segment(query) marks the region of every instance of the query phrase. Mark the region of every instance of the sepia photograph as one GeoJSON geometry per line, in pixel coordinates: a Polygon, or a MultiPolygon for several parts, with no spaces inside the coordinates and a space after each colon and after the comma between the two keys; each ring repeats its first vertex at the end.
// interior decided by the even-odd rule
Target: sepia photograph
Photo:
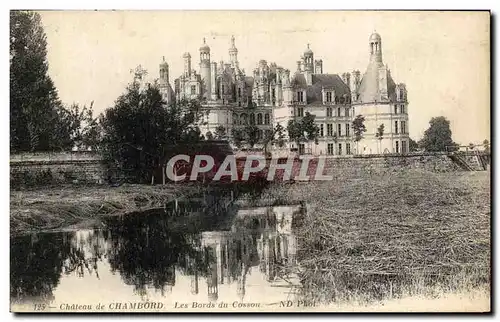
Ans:
{"type": "Polygon", "coordinates": [[[136,10],[10,10],[9,82],[10,126],[10,313],[71,313],[366,312],[491,312],[492,215],[491,210],[491,46],[491,11],[248,10],[244,11],[136,10]]]}

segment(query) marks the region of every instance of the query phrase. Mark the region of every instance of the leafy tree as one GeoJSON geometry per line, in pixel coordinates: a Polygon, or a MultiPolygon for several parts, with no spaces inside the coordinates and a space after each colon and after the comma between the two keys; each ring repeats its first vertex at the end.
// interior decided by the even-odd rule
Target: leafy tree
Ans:
{"type": "Polygon", "coordinates": [[[274,141],[274,142],[277,146],[281,148],[282,147],[285,145],[285,140],[284,127],[279,123],[278,122],[273,131],[275,135],[273,135],[274,141]]]}
{"type": "Polygon", "coordinates": [[[490,152],[490,144],[488,140],[486,138],[483,142],[483,145],[486,152],[490,152]]]}
{"type": "Polygon", "coordinates": [[[409,141],[409,150],[410,152],[414,152],[418,150],[419,148],[419,147],[418,143],[414,140],[410,138],[409,141]]]}
{"type": "Polygon", "coordinates": [[[379,141],[379,154],[380,152],[381,146],[381,142],[383,139],[384,132],[385,128],[385,126],[383,123],[377,128],[376,137],[379,141]]]}
{"type": "Polygon", "coordinates": [[[139,83],[134,81],[127,87],[125,92],[115,102],[114,106],[106,110],[101,118],[100,123],[103,130],[102,147],[102,156],[110,165],[126,171],[127,176],[135,182],[143,183],[150,182],[151,176],[154,170],[159,164],[160,160],[168,153],[175,153],[178,146],[199,142],[202,138],[200,131],[197,124],[201,117],[199,101],[182,100],[169,106],[165,106],[157,84],[152,84],[142,88],[139,83]]]}
{"type": "Polygon", "coordinates": [[[258,135],[259,131],[258,127],[254,124],[250,124],[252,123],[249,124],[244,127],[245,140],[247,144],[250,148],[253,148],[254,146],[258,141],[258,135]]]}
{"type": "Polygon", "coordinates": [[[12,151],[43,151],[67,149],[71,148],[70,134],[64,131],[66,125],[61,120],[62,106],[52,79],[48,76],[47,47],[46,37],[39,14],[31,11],[18,11],[12,10],[10,15],[10,138],[12,151]]]}
{"type": "Polygon", "coordinates": [[[302,118],[301,123],[302,130],[305,135],[305,139],[308,141],[314,141],[316,145],[317,143],[318,145],[319,129],[318,125],[314,122],[315,118],[315,115],[311,114],[308,112],[306,112],[304,117],[302,118]]]}
{"type": "Polygon", "coordinates": [[[434,117],[430,120],[429,124],[429,128],[424,132],[424,135],[419,144],[426,151],[436,152],[439,151],[454,151],[458,149],[458,145],[452,141],[452,134],[449,120],[442,116],[438,117],[434,117]]]}
{"type": "Polygon", "coordinates": [[[366,127],[364,123],[365,119],[365,117],[361,115],[357,115],[353,121],[352,124],[354,135],[354,139],[357,144],[358,150],[359,152],[359,141],[363,138],[363,134],[367,131],[366,127]]]}
{"type": "Polygon", "coordinates": [[[215,138],[219,140],[224,139],[226,135],[226,130],[224,126],[220,125],[215,129],[215,138]]]}
{"type": "Polygon", "coordinates": [[[97,151],[101,134],[99,126],[98,119],[93,117],[93,101],[89,107],[84,106],[82,108],[77,104],[73,104],[69,107],[62,107],[59,111],[59,119],[60,123],[56,131],[61,131],[61,133],[56,132],[56,136],[63,137],[66,133],[70,134],[67,137],[68,142],[61,144],[64,146],[74,146],[80,149],[86,149],[90,148],[97,151]]]}
{"type": "Polygon", "coordinates": [[[289,121],[287,127],[288,135],[291,141],[295,142],[297,147],[298,147],[300,142],[304,139],[304,133],[302,129],[301,122],[297,120],[293,119],[289,121]]]}
{"type": "Polygon", "coordinates": [[[241,148],[242,144],[242,142],[244,139],[244,135],[240,129],[233,128],[231,131],[231,136],[232,134],[233,141],[236,146],[236,147],[241,148]]]}
{"type": "Polygon", "coordinates": [[[213,136],[212,132],[208,131],[205,135],[206,140],[213,140],[214,138],[214,134],[213,136]]]}

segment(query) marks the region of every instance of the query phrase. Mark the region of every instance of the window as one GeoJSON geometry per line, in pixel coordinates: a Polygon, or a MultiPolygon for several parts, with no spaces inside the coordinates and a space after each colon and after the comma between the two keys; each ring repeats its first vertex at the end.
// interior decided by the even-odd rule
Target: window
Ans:
{"type": "Polygon", "coordinates": [[[327,146],[327,154],[332,155],[334,154],[334,144],[332,143],[328,143],[327,146]]]}
{"type": "Polygon", "coordinates": [[[241,95],[241,88],[238,88],[238,96],[240,99],[241,95]]]}
{"type": "Polygon", "coordinates": [[[338,155],[342,155],[342,145],[340,142],[338,145],[338,155]]]}
{"type": "Polygon", "coordinates": [[[327,124],[327,136],[333,136],[333,124],[327,124]]]}
{"type": "Polygon", "coordinates": [[[405,112],[405,105],[401,105],[400,108],[401,114],[404,114],[405,112]]]}
{"type": "Polygon", "coordinates": [[[403,153],[407,153],[407,142],[405,141],[401,141],[401,152],[403,153]]]}
{"type": "Polygon", "coordinates": [[[350,124],[345,124],[345,134],[346,136],[350,136],[350,124]]]}
{"type": "Polygon", "coordinates": [[[298,92],[297,93],[297,101],[299,102],[303,102],[303,93],[304,92],[300,91],[298,92]]]}
{"type": "Polygon", "coordinates": [[[299,143],[299,154],[301,154],[301,155],[305,153],[305,146],[302,142],[300,145],[299,143]]]}
{"type": "Polygon", "coordinates": [[[258,113],[257,116],[257,123],[258,125],[262,125],[263,121],[263,118],[261,113],[258,113]]]}
{"type": "Polygon", "coordinates": [[[351,154],[351,147],[350,143],[346,143],[346,154],[349,155],[351,154]]]}
{"type": "Polygon", "coordinates": [[[399,141],[397,141],[395,142],[396,146],[396,153],[399,153],[399,141]]]}
{"type": "Polygon", "coordinates": [[[233,120],[233,124],[237,125],[238,123],[238,115],[235,113],[233,113],[232,116],[233,120]]]}
{"type": "Polygon", "coordinates": [[[328,109],[327,107],[327,117],[332,117],[333,115],[333,108],[329,107],[328,109]]]}
{"type": "Polygon", "coordinates": [[[221,86],[221,95],[224,95],[225,93],[225,87],[223,83],[221,86]]]}
{"type": "Polygon", "coordinates": [[[276,96],[275,93],[275,88],[272,88],[272,98],[274,101],[276,96]]]}
{"type": "Polygon", "coordinates": [[[299,107],[298,110],[298,115],[299,117],[303,117],[304,115],[304,111],[302,107],[299,107]]]}
{"type": "Polygon", "coordinates": [[[331,92],[327,92],[326,95],[326,101],[328,102],[332,102],[332,94],[331,92]]]}
{"type": "Polygon", "coordinates": [[[196,87],[197,86],[193,85],[191,87],[191,95],[195,95],[196,93],[196,87]]]}
{"type": "Polygon", "coordinates": [[[320,137],[323,137],[324,135],[324,124],[320,124],[320,137]]]}
{"type": "Polygon", "coordinates": [[[339,108],[341,107],[337,108],[337,116],[340,117],[341,115],[341,108],[339,108]]]}
{"type": "Polygon", "coordinates": [[[339,133],[337,133],[339,137],[343,135],[340,133],[342,133],[341,128],[342,128],[340,123],[339,125],[338,123],[337,128],[337,132],[339,133]]]}
{"type": "Polygon", "coordinates": [[[402,134],[406,133],[406,121],[401,121],[401,132],[402,134]]]}
{"type": "Polygon", "coordinates": [[[345,110],[345,116],[348,117],[350,116],[350,112],[348,107],[346,107],[345,110]]]}
{"type": "Polygon", "coordinates": [[[398,105],[395,105],[394,108],[394,114],[398,114],[398,105]]]}
{"type": "Polygon", "coordinates": [[[267,112],[264,117],[264,121],[265,125],[269,125],[270,123],[270,116],[267,112]]]}
{"type": "Polygon", "coordinates": [[[252,113],[250,115],[250,123],[251,125],[255,125],[255,115],[256,114],[252,113]]]}
{"type": "Polygon", "coordinates": [[[247,125],[248,123],[247,114],[243,113],[242,115],[241,113],[240,121],[240,125],[247,125]]]}
{"type": "Polygon", "coordinates": [[[395,121],[395,134],[398,134],[398,121],[395,121]]]}

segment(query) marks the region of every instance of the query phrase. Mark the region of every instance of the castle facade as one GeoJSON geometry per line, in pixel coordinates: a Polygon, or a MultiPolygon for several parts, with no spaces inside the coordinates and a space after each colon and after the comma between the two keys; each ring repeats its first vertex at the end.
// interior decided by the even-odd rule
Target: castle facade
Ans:
{"type": "Polygon", "coordinates": [[[233,36],[229,48],[229,61],[211,62],[210,49],[205,40],[199,50],[199,72],[191,68],[191,54],[184,53],[184,73],[174,81],[174,89],[170,86],[168,78],[168,65],[165,61],[160,64],[160,88],[167,103],[183,99],[197,99],[201,101],[204,116],[199,128],[207,138],[229,139],[233,143],[242,139],[249,127],[256,135],[255,147],[262,147],[267,137],[271,136],[278,123],[285,128],[286,149],[297,150],[302,154],[327,155],[342,155],[388,153],[409,153],[408,112],[408,97],[405,84],[395,82],[382,58],[382,39],[378,33],[373,33],[368,40],[369,63],[363,75],[357,70],[340,74],[323,73],[323,61],[315,58],[313,52],[308,45],[298,61],[295,72],[264,60],[259,61],[251,76],[247,76],[239,67],[238,50],[233,36]],[[300,142],[299,146],[287,137],[286,129],[289,121],[302,119],[308,113],[312,114],[319,129],[318,142],[300,142]],[[357,142],[354,134],[353,121],[357,115],[363,115],[366,129],[361,139],[357,142]]]}

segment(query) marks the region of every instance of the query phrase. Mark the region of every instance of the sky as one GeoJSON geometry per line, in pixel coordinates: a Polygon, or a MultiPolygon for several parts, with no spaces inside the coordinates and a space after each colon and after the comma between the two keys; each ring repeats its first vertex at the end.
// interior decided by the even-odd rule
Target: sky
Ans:
{"type": "Polygon", "coordinates": [[[316,59],[323,59],[323,73],[340,74],[358,69],[363,74],[369,62],[368,39],[374,30],[382,36],[383,61],[387,64],[396,83],[405,83],[408,90],[409,133],[413,139],[421,139],[431,117],[443,115],[450,120],[454,140],[462,144],[479,143],[490,137],[490,25],[488,12],[386,11],[146,11],[42,11],[41,16],[47,36],[49,71],[63,103],[89,105],[93,100],[95,112],[99,113],[111,106],[132,79],[130,70],[140,65],[148,71],[148,79],[159,77],[159,64],[164,56],[170,67],[170,83],[183,72],[183,52],[191,52],[193,69],[199,70],[199,48],[205,38],[211,49],[211,61],[229,61],[230,37],[234,35],[241,68],[250,76],[261,58],[295,72],[297,62],[309,43],[316,59]]]}

